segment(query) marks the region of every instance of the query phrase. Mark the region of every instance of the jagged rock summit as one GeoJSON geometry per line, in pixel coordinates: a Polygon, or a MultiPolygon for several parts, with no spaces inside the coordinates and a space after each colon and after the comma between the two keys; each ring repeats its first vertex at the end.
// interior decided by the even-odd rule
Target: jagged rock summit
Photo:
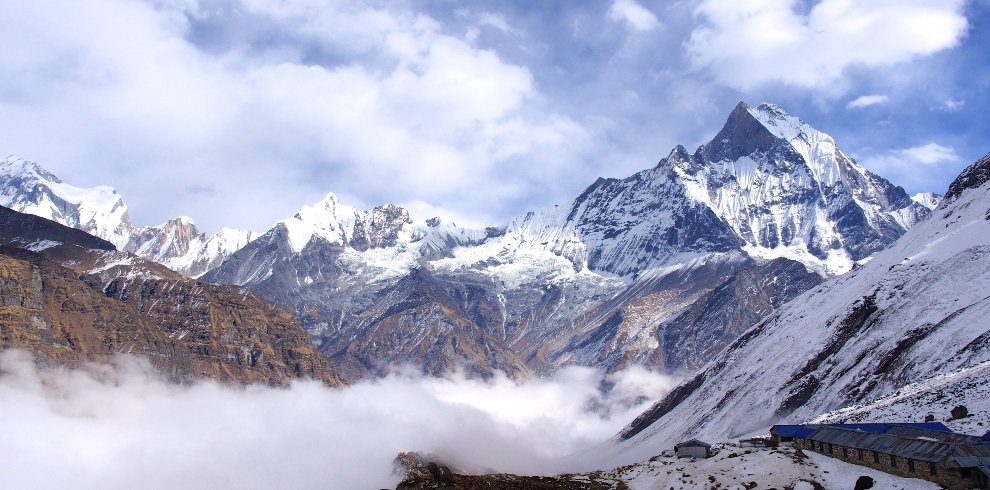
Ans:
{"type": "Polygon", "coordinates": [[[157,226],[137,227],[133,225],[124,200],[115,189],[105,186],[81,188],[66,183],[34,162],[15,156],[10,156],[0,162],[0,204],[13,210],[39,216],[73,228],[79,229],[113,243],[118,250],[131,252],[159,263],[190,277],[195,277],[219,265],[226,256],[247,244],[255,235],[248,231],[225,228],[209,237],[198,229],[190,217],[179,217],[157,226]]]}

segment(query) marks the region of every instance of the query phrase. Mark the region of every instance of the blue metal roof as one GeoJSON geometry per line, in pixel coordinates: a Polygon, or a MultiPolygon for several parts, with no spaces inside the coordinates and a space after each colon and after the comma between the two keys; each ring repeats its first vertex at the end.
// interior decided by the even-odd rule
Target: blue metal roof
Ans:
{"type": "Polygon", "coordinates": [[[771,433],[775,433],[779,437],[783,438],[792,437],[806,438],[812,434],[812,433],[823,425],[817,424],[804,424],[802,425],[774,425],[771,429],[771,433]]]}

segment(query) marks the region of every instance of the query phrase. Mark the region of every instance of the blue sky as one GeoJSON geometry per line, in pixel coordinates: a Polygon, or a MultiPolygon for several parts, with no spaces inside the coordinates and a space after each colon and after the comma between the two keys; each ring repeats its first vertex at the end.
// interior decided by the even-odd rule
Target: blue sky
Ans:
{"type": "Polygon", "coordinates": [[[136,225],[157,224],[175,215],[190,215],[208,231],[225,225],[261,230],[332,191],[357,208],[393,202],[410,208],[418,219],[440,214],[462,224],[498,224],[529,210],[571,200],[599,176],[623,177],[653,165],[679,143],[692,150],[715,134],[736,102],[773,102],[835,137],[840,148],[874,171],[912,192],[943,191],[958,171],[990,150],[989,0],[822,0],[573,1],[377,2],[311,0],[118,0],[25,2],[0,0],[0,152],[36,160],[74,185],[113,185],[124,195],[136,225]]]}

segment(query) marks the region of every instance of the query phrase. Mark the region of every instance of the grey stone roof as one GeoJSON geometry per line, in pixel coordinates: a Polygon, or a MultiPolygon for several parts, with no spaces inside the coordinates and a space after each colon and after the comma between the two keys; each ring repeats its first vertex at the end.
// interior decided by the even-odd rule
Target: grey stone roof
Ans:
{"type": "Polygon", "coordinates": [[[853,448],[869,450],[915,460],[941,463],[946,466],[977,467],[990,465],[990,445],[978,437],[929,431],[907,428],[896,428],[884,434],[879,434],[833,427],[821,427],[808,438],[815,441],[853,448]]]}
{"type": "Polygon", "coordinates": [[[701,441],[697,439],[693,439],[676,444],[674,447],[675,450],[684,447],[700,447],[711,448],[711,444],[701,441]]]}

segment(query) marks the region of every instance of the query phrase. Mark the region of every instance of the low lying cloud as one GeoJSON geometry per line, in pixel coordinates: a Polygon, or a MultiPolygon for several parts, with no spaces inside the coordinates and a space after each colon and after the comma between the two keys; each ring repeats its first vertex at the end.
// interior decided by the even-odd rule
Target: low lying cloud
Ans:
{"type": "Polygon", "coordinates": [[[295,382],[286,390],[258,386],[230,387],[207,381],[181,387],[162,381],[145,360],[121,356],[108,365],[89,365],[79,369],[37,368],[28,354],[20,351],[0,352],[0,428],[5,443],[0,444],[0,488],[393,488],[400,478],[393,473],[392,462],[398,452],[413,450],[440,455],[463,468],[546,474],[564,467],[562,457],[607,439],[675,383],[673,378],[637,368],[609,376],[590,368],[566,368],[552,378],[515,382],[501,376],[489,381],[398,374],[340,389],[330,389],[316,382],[295,382]]]}
{"type": "Polygon", "coordinates": [[[956,46],[969,27],[963,12],[965,4],[962,0],[879,0],[867,2],[853,2],[845,0],[821,0],[805,12],[795,0],[765,0],[754,2],[740,2],[732,0],[704,0],[694,12],[704,22],[693,31],[685,46],[694,68],[709,70],[719,83],[745,91],[766,83],[773,82],[840,95],[846,90],[845,70],[852,67],[872,68],[893,65],[956,46]]]}

